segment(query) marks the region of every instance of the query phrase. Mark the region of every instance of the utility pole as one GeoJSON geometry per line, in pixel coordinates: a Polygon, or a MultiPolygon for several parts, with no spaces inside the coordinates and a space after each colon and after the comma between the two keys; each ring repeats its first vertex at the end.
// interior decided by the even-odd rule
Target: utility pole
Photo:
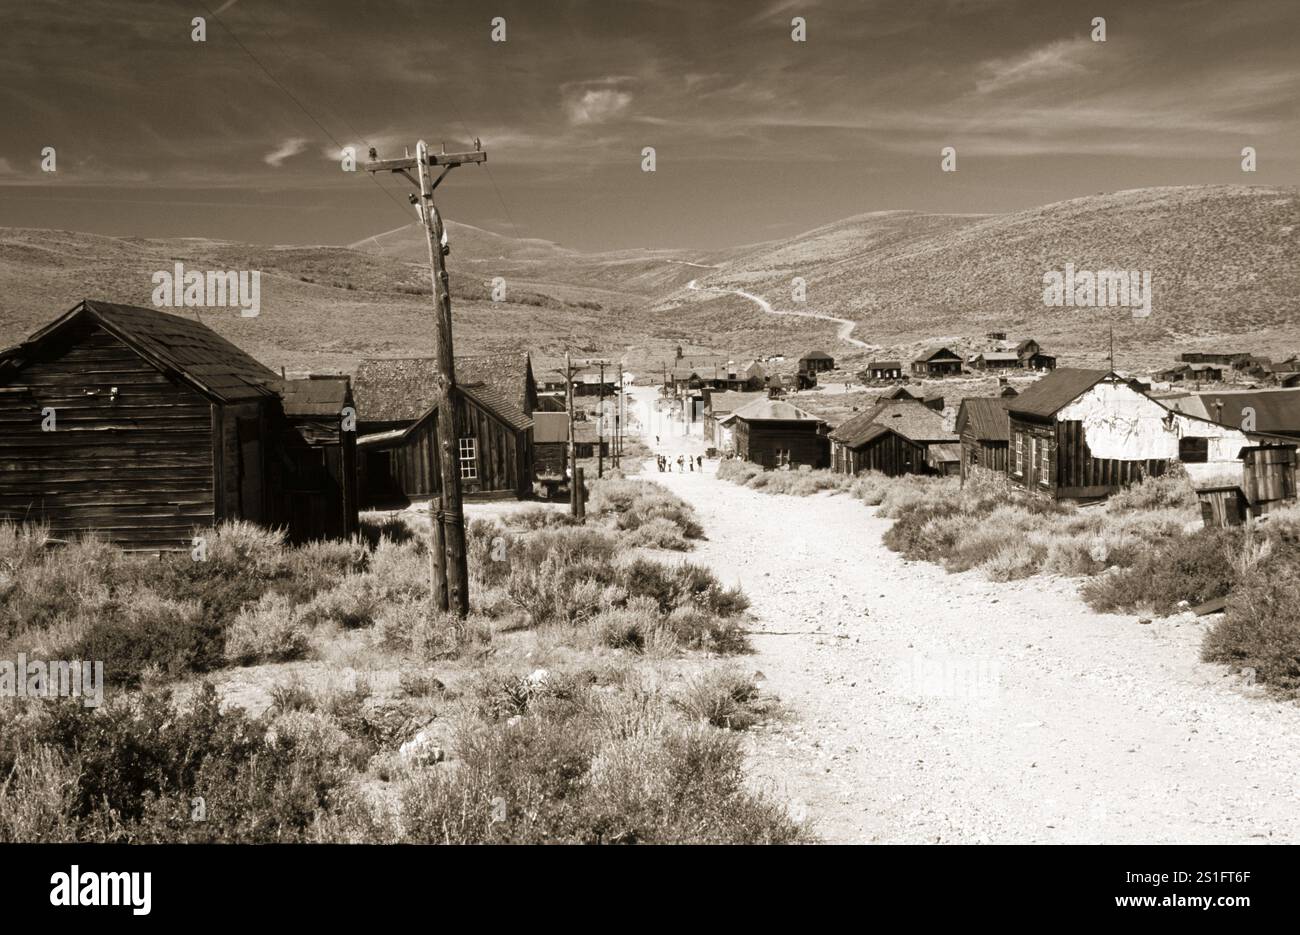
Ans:
{"type": "Polygon", "coordinates": [[[435,309],[434,324],[434,386],[440,478],[440,506],[435,515],[431,509],[431,591],[436,606],[464,619],[469,611],[469,585],[454,396],[455,381],[451,306],[443,243],[444,227],[433,200],[433,192],[452,169],[460,165],[484,163],[487,157],[476,139],[474,152],[433,154],[422,139],[417,144],[415,157],[380,160],[372,147],[366,170],[372,173],[388,171],[401,174],[419,189],[419,196],[410,196],[426,232],[435,309]],[[430,166],[443,167],[436,180],[430,178],[430,166]],[[414,168],[418,177],[410,175],[414,168]]]}
{"type": "Polygon", "coordinates": [[[597,443],[598,465],[598,479],[603,478],[604,452],[604,433],[605,411],[603,405],[603,395],[605,362],[602,358],[599,365],[600,371],[600,383],[598,389],[598,419],[597,423],[598,433],[597,443]]]}
{"type": "Polygon", "coordinates": [[[576,517],[578,513],[579,494],[578,487],[578,475],[576,461],[576,450],[574,432],[573,370],[569,353],[566,349],[565,369],[568,422],[568,459],[570,479],[570,506],[572,515],[576,517]]]}

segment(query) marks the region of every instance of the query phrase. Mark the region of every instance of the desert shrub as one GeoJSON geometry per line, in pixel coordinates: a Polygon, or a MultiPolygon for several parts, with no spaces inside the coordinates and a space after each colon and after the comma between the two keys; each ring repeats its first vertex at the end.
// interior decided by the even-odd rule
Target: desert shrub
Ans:
{"type": "Polygon", "coordinates": [[[689,607],[726,617],[744,612],[749,606],[748,600],[738,588],[724,588],[709,568],[691,563],[670,566],[646,559],[636,559],[619,569],[619,581],[629,598],[645,597],[654,601],[661,613],[667,614],[678,608],[689,607]]]}
{"type": "Polygon", "coordinates": [[[89,623],[76,643],[62,650],[61,657],[104,661],[104,680],[114,684],[136,684],[146,669],[155,668],[169,678],[177,678],[188,672],[206,672],[224,664],[224,641],[222,628],[204,615],[199,603],[189,600],[172,600],[146,590],[133,592],[108,606],[103,614],[89,623]]]}
{"type": "Polygon", "coordinates": [[[550,695],[513,708],[519,716],[498,720],[469,735],[461,745],[457,770],[420,770],[407,778],[402,789],[400,822],[402,841],[447,843],[791,843],[806,840],[808,835],[778,806],[746,789],[743,751],[732,735],[708,726],[681,726],[668,718],[662,700],[642,692],[598,694],[589,683],[564,696],[550,695]]]}
{"type": "Polygon", "coordinates": [[[416,531],[399,516],[364,516],[360,517],[360,536],[371,550],[377,549],[382,541],[386,540],[397,545],[409,545],[423,552],[427,547],[427,540],[417,535],[416,531]]]}
{"type": "Polygon", "coordinates": [[[174,707],[169,694],[138,694],[111,701],[96,713],[72,701],[46,706],[39,721],[27,725],[32,746],[26,754],[7,742],[1,754],[4,773],[34,769],[30,756],[58,757],[45,772],[60,777],[59,807],[63,810],[63,827],[75,831],[65,839],[118,842],[202,841],[255,842],[309,840],[318,817],[340,806],[346,797],[345,781],[351,774],[346,746],[336,729],[315,715],[296,713],[289,720],[277,715],[252,720],[237,707],[222,711],[215,691],[205,683],[186,706],[174,707]],[[207,820],[191,821],[192,800],[204,799],[207,820]]]}
{"type": "Polygon", "coordinates": [[[225,633],[225,658],[236,665],[248,665],[263,661],[280,662],[303,658],[309,651],[308,632],[298,608],[283,594],[267,593],[255,604],[242,610],[225,633]]]}
{"type": "Polygon", "coordinates": [[[1234,555],[1240,551],[1243,532],[1235,528],[1203,530],[1177,538],[1162,547],[1141,552],[1130,565],[1086,581],[1080,593],[1088,605],[1098,612],[1132,612],[1140,609],[1163,615],[1174,612],[1182,600],[1194,605],[1228,594],[1235,580],[1234,555]]]}
{"type": "Polygon", "coordinates": [[[674,702],[688,717],[705,722],[715,727],[733,730],[746,730],[761,721],[768,713],[768,706],[761,698],[758,690],[752,680],[734,669],[722,669],[705,673],[689,681],[674,702]]]}
{"type": "Polygon", "coordinates": [[[507,528],[525,530],[533,530],[574,525],[577,519],[566,509],[559,509],[538,504],[534,504],[503,515],[502,520],[507,528]]]}
{"type": "Polygon", "coordinates": [[[1252,668],[1257,679],[1276,695],[1291,699],[1300,698],[1300,563],[1289,556],[1250,570],[1237,582],[1228,598],[1225,616],[1208,631],[1203,644],[1202,657],[1207,661],[1252,668]]]}
{"type": "Polygon", "coordinates": [[[665,622],[666,627],[679,645],[689,648],[724,654],[742,653],[749,651],[749,643],[741,626],[733,617],[723,616],[691,607],[678,607],[669,614],[665,622]]]}
{"type": "Polygon", "coordinates": [[[626,536],[625,541],[629,546],[679,551],[689,551],[693,545],[684,534],[680,525],[667,518],[657,517],[640,524],[626,536]]]}
{"type": "Polygon", "coordinates": [[[744,486],[749,484],[750,480],[764,472],[763,468],[750,462],[737,458],[723,459],[719,464],[716,476],[720,479],[744,486]]]}
{"type": "Polygon", "coordinates": [[[347,575],[332,588],[318,594],[308,603],[302,607],[300,613],[303,623],[308,626],[331,624],[347,629],[352,629],[371,626],[385,604],[385,597],[378,583],[379,578],[370,574],[347,575]]]}
{"type": "Polygon", "coordinates": [[[473,613],[464,620],[443,612],[431,613],[430,602],[426,599],[419,602],[386,605],[379,613],[376,623],[376,632],[379,644],[387,649],[410,655],[423,662],[454,658],[470,648],[490,643],[492,633],[491,621],[479,614],[473,613]]]}
{"type": "Polygon", "coordinates": [[[1106,508],[1108,512],[1117,513],[1129,511],[1168,508],[1176,508],[1190,513],[1198,508],[1198,498],[1184,467],[1175,462],[1165,474],[1160,476],[1148,476],[1112,495],[1107,501],[1106,508]]]}

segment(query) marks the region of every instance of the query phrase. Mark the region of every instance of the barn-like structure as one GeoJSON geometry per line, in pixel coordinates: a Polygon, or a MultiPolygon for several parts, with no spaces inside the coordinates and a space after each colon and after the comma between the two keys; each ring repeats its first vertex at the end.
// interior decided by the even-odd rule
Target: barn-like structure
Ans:
{"type": "Polygon", "coordinates": [[[830,433],[832,471],[851,475],[868,470],[878,471],[890,476],[906,474],[948,473],[957,469],[956,436],[945,428],[943,416],[916,399],[895,399],[884,401],[836,426],[830,433]]]}
{"type": "Polygon", "coordinates": [[[0,520],[44,523],[61,538],[90,531],[126,548],[141,550],[189,549],[196,528],[237,519],[286,528],[294,541],[347,532],[356,528],[355,502],[340,496],[315,496],[322,476],[306,469],[314,460],[313,446],[284,414],[281,377],[197,320],[154,310],[87,299],[21,343],[0,353],[0,520]]]}
{"type": "MultiPolygon", "coordinates": [[[[358,439],[361,497],[366,505],[387,505],[437,496],[441,490],[435,397],[435,364],[431,358],[364,359],[352,380],[361,435],[358,439]]],[[[537,407],[537,391],[527,353],[456,358],[455,392],[457,455],[463,494],[467,499],[526,498],[533,493],[533,412],[537,407]]]]}

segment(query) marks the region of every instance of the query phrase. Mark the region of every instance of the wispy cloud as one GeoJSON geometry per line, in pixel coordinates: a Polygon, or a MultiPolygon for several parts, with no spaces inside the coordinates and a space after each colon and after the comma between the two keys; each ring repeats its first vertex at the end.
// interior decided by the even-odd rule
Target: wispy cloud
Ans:
{"type": "Polygon", "coordinates": [[[288,159],[301,153],[307,148],[308,139],[302,138],[290,138],[285,140],[274,150],[263,157],[263,161],[268,165],[278,168],[288,159]]]}
{"type": "Polygon", "coordinates": [[[576,125],[582,125],[602,123],[618,116],[627,110],[632,101],[632,94],[610,87],[580,89],[565,100],[565,107],[570,123],[576,125]]]}

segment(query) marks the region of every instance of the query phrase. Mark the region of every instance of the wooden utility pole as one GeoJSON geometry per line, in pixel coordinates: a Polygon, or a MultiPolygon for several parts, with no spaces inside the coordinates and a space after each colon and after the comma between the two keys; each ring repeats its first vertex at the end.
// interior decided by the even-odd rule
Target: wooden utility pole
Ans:
{"type": "Polygon", "coordinates": [[[417,144],[415,157],[380,160],[372,147],[366,170],[372,173],[386,171],[401,174],[418,187],[420,196],[410,196],[426,232],[435,309],[434,324],[434,387],[440,479],[440,508],[431,514],[431,587],[435,605],[461,618],[468,616],[469,586],[454,393],[455,382],[451,306],[443,243],[444,227],[433,200],[433,192],[451,170],[460,165],[486,162],[486,155],[477,144],[474,152],[433,154],[422,139],[417,144]],[[436,180],[431,179],[430,166],[443,167],[436,180]],[[417,176],[409,174],[415,168],[417,176]]]}
{"type": "Polygon", "coordinates": [[[566,351],[565,367],[566,385],[566,401],[568,416],[568,458],[570,481],[570,507],[572,515],[578,516],[578,475],[576,463],[576,449],[575,442],[573,388],[572,382],[573,372],[569,351],[566,351]]]}
{"type": "Polygon", "coordinates": [[[598,419],[597,426],[598,430],[597,441],[598,467],[598,479],[603,478],[605,434],[605,411],[603,405],[604,399],[603,394],[605,367],[605,360],[600,360],[600,383],[598,387],[598,419]]]}

